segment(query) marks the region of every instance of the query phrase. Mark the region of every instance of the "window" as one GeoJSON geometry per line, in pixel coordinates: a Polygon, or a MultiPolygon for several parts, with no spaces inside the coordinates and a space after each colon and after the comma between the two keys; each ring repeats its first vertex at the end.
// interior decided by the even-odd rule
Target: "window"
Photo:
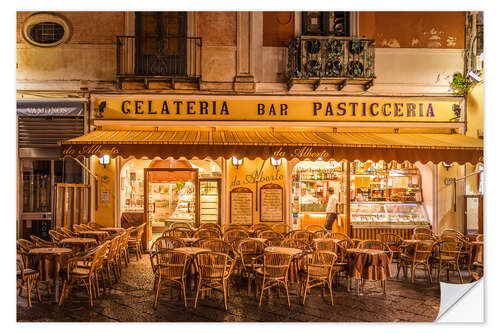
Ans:
{"type": "Polygon", "coordinates": [[[328,36],[345,37],[350,36],[350,12],[318,12],[320,11],[312,12],[302,12],[302,34],[305,35],[328,36]]]}
{"type": "Polygon", "coordinates": [[[68,22],[60,16],[48,13],[37,13],[30,16],[24,21],[22,29],[22,36],[30,45],[41,47],[52,47],[57,46],[69,40],[70,36],[70,31],[68,22]]]}

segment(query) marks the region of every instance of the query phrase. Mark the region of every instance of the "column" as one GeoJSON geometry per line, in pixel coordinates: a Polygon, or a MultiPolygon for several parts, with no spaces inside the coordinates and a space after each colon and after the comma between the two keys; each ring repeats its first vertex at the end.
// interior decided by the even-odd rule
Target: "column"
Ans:
{"type": "Polygon", "coordinates": [[[239,11],[237,14],[237,37],[236,60],[236,74],[233,86],[234,90],[239,91],[251,91],[255,90],[255,83],[253,65],[253,20],[254,12],[247,12],[239,11]]]}

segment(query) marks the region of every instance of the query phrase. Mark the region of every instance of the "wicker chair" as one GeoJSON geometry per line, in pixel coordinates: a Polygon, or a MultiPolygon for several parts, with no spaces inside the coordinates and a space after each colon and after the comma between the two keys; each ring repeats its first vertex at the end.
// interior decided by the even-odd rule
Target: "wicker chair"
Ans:
{"type": "Polygon", "coordinates": [[[28,241],[30,240],[22,239],[18,239],[16,242],[18,248],[23,250],[23,251],[27,253],[32,249],[36,247],[37,247],[35,243],[28,241]]]}
{"type": "Polygon", "coordinates": [[[451,240],[446,240],[436,243],[435,245],[437,248],[437,254],[431,257],[431,265],[437,266],[438,273],[437,278],[438,283],[440,282],[441,270],[443,266],[446,268],[447,274],[447,280],[449,281],[449,270],[457,271],[460,279],[461,283],[463,283],[462,275],[461,275],[459,262],[462,245],[461,241],[451,240]]]}
{"type": "Polygon", "coordinates": [[[389,247],[393,254],[393,259],[397,258],[399,262],[399,260],[401,255],[401,250],[403,242],[403,238],[398,235],[393,233],[381,233],[377,235],[377,239],[389,247]]]}
{"type": "MultiPolygon", "coordinates": [[[[333,299],[332,282],[334,270],[334,264],[337,258],[336,253],[329,251],[317,250],[305,255],[305,265],[304,276],[301,285],[303,296],[302,304],[305,304],[306,297],[309,290],[314,287],[321,286],[324,288],[325,284],[329,288],[331,304],[333,307],[333,299]]],[[[322,293],[323,295],[323,288],[322,293]]]]}
{"type": "Polygon", "coordinates": [[[313,234],[310,232],[303,230],[295,230],[297,231],[293,231],[287,235],[287,238],[301,240],[308,244],[312,241],[313,234]]]}
{"type": "MultiPolygon", "coordinates": [[[[108,248],[110,241],[107,241],[102,244],[103,249],[105,250],[100,250],[94,272],[95,276],[95,287],[97,297],[101,296],[100,295],[100,291],[99,276],[100,275],[102,282],[103,291],[105,292],[106,286],[106,279],[107,275],[105,274],[106,272],[105,264],[106,256],[108,248]]],[[[108,284],[111,288],[111,282],[112,281],[108,280],[108,284]]]]}
{"type": "Polygon", "coordinates": [[[67,236],[63,234],[58,232],[55,230],[50,230],[48,231],[51,239],[53,243],[57,243],[61,240],[65,238],[69,238],[67,236]]]}
{"type": "Polygon", "coordinates": [[[265,242],[267,246],[281,246],[281,242],[283,241],[283,238],[279,237],[281,238],[270,238],[266,239],[266,242],[265,242]]]}
{"type": "Polygon", "coordinates": [[[36,286],[36,290],[38,299],[41,303],[40,287],[39,289],[40,281],[40,276],[39,271],[25,267],[25,262],[27,262],[27,257],[25,257],[25,254],[18,254],[16,258],[16,264],[17,268],[16,275],[16,279],[21,281],[21,284],[19,286],[19,295],[21,295],[25,283],[26,283],[28,307],[31,307],[31,291],[34,286],[36,286]]]}
{"type": "Polygon", "coordinates": [[[176,228],[170,229],[163,232],[162,237],[168,237],[183,238],[187,238],[192,237],[193,233],[194,232],[190,229],[182,227],[178,227],[176,228]]]}
{"type": "Polygon", "coordinates": [[[321,230],[313,232],[312,237],[312,239],[327,238],[328,238],[328,236],[331,232],[325,229],[326,230],[321,230]]]}
{"type": "Polygon", "coordinates": [[[221,291],[218,287],[222,287],[222,290],[224,298],[224,305],[227,312],[227,296],[229,292],[229,282],[228,280],[231,274],[235,264],[235,260],[223,253],[215,252],[204,252],[196,255],[195,258],[195,267],[199,275],[196,293],[194,308],[197,308],[198,300],[200,291],[216,290],[221,291]]]}
{"type": "Polygon", "coordinates": [[[113,272],[114,278],[117,283],[120,275],[120,267],[118,260],[119,256],[118,252],[120,243],[120,236],[116,236],[110,241],[108,250],[104,259],[104,268],[107,275],[108,281],[111,286],[111,269],[113,272]]]}
{"type": "Polygon", "coordinates": [[[284,247],[301,249],[302,250],[310,250],[310,248],[309,243],[307,243],[301,239],[295,239],[285,238],[280,244],[280,246],[284,247]]]}
{"type": "Polygon", "coordinates": [[[128,267],[129,259],[128,242],[130,235],[133,231],[135,227],[131,227],[127,229],[125,233],[121,235],[119,249],[119,262],[121,266],[122,258],[126,267],[128,267]]]}
{"type": "Polygon", "coordinates": [[[361,241],[358,245],[357,248],[364,249],[371,249],[380,250],[386,252],[387,255],[389,259],[389,266],[392,262],[393,257],[393,253],[392,251],[387,244],[377,240],[363,240],[365,241],[361,241]]]}
{"type": "Polygon", "coordinates": [[[279,233],[275,231],[271,230],[263,230],[258,233],[257,236],[259,238],[271,239],[282,238],[282,235],[279,233]]]}
{"type": "Polygon", "coordinates": [[[145,227],[145,223],[141,224],[141,225],[134,229],[135,230],[131,233],[135,233],[135,235],[130,235],[128,242],[128,249],[133,249],[136,254],[137,261],[141,258],[144,253],[142,246],[142,236],[144,232],[145,227]]]}
{"type": "Polygon", "coordinates": [[[287,297],[288,305],[290,308],[290,301],[288,289],[288,272],[292,259],[292,255],[281,253],[265,253],[253,259],[254,270],[256,278],[256,284],[258,288],[260,287],[259,307],[261,308],[264,291],[276,287],[283,286],[285,289],[287,297]]]}
{"type": "Polygon", "coordinates": [[[279,223],[281,224],[276,224],[272,226],[272,230],[273,230],[283,235],[284,234],[285,234],[288,232],[288,228],[287,224],[283,223],[279,223]]]}
{"type": "Polygon", "coordinates": [[[313,233],[317,231],[328,231],[322,226],[318,225],[314,225],[310,224],[312,225],[307,225],[305,228],[305,230],[313,233]]]}
{"type": "Polygon", "coordinates": [[[434,240],[434,236],[428,233],[417,232],[412,234],[412,239],[417,240],[434,240]]]}
{"type": "Polygon", "coordinates": [[[88,295],[90,307],[93,307],[93,299],[96,295],[96,278],[95,272],[99,259],[107,250],[104,244],[97,247],[93,253],[83,257],[76,257],[69,260],[66,269],[66,276],[64,280],[59,302],[60,307],[63,303],[64,299],[75,285],[82,285],[86,287],[88,295]]]}
{"type": "Polygon", "coordinates": [[[185,243],[180,239],[174,237],[162,236],[158,238],[157,238],[151,247],[151,252],[156,252],[162,250],[172,249],[180,247],[185,247],[185,243]]]}
{"type": "Polygon", "coordinates": [[[169,229],[182,228],[190,229],[191,230],[193,229],[191,225],[192,224],[190,224],[186,222],[173,222],[169,227],[169,229]]]}
{"type": "Polygon", "coordinates": [[[409,266],[411,270],[411,282],[414,283],[415,274],[415,270],[418,265],[423,265],[427,273],[429,284],[432,283],[432,279],[429,260],[431,256],[434,242],[429,240],[424,240],[416,243],[414,248],[413,253],[409,253],[408,250],[403,249],[398,267],[397,278],[399,275],[399,271],[402,266],[405,277],[407,277],[407,267],[409,266]]]}
{"type": "Polygon", "coordinates": [[[61,227],[55,230],[60,233],[65,235],[65,236],[69,238],[73,237],[77,237],[77,234],[72,231],[69,228],[65,227],[61,227]]]}
{"type": "Polygon", "coordinates": [[[237,250],[239,259],[241,263],[241,276],[247,278],[247,292],[249,296],[251,292],[251,281],[255,279],[255,275],[254,266],[252,262],[254,259],[264,253],[265,243],[259,240],[253,239],[244,239],[239,242],[237,250]]]}
{"type": "Polygon", "coordinates": [[[329,238],[342,240],[345,239],[349,239],[351,238],[347,235],[343,233],[337,232],[333,232],[329,234],[328,233],[327,238],[329,238]]]}
{"type": "Polygon", "coordinates": [[[475,241],[480,242],[484,242],[484,236],[483,234],[479,234],[479,236],[478,234],[475,241]]]}
{"type": "Polygon", "coordinates": [[[171,250],[162,249],[152,255],[158,264],[153,269],[155,273],[154,282],[154,297],[153,308],[157,308],[158,299],[161,288],[162,282],[166,282],[180,287],[180,291],[183,296],[185,308],[187,307],[186,294],[186,285],[185,281],[188,256],[184,253],[171,250]]]}
{"type": "Polygon", "coordinates": [[[331,239],[318,239],[312,242],[314,250],[320,250],[327,251],[336,252],[337,248],[337,244],[335,240],[331,239]]]}
{"type": "Polygon", "coordinates": [[[198,244],[198,246],[209,250],[214,252],[218,252],[226,254],[232,257],[234,257],[234,251],[232,246],[230,243],[220,239],[216,238],[211,238],[213,239],[202,239],[198,244]]]}
{"type": "Polygon", "coordinates": [[[416,226],[418,227],[413,228],[412,234],[420,233],[424,233],[429,235],[430,237],[431,235],[431,239],[435,237],[435,236],[432,230],[428,227],[420,227],[416,226]]]}
{"type": "Polygon", "coordinates": [[[249,228],[249,232],[253,232],[257,234],[259,232],[265,230],[272,230],[272,227],[267,224],[261,223],[256,223],[258,224],[254,224],[249,228]]]}
{"type": "Polygon", "coordinates": [[[238,242],[249,237],[248,232],[245,231],[241,229],[230,229],[225,232],[223,238],[226,242],[230,243],[234,248],[238,248],[238,242]]]}
{"type": "Polygon", "coordinates": [[[33,235],[30,235],[30,237],[34,243],[36,247],[50,247],[57,246],[57,243],[55,243],[52,241],[48,241],[33,235]]]}
{"type": "Polygon", "coordinates": [[[231,230],[241,230],[247,233],[249,232],[248,228],[242,225],[239,225],[227,224],[222,227],[223,234],[231,230]]]}
{"type": "Polygon", "coordinates": [[[195,232],[194,232],[193,236],[194,238],[205,239],[217,238],[221,238],[220,232],[218,230],[214,229],[200,229],[195,232]]]}
{"type": "Polygon", "coordinates": [[[221,227],[218,224],[210,222],[206,222],[208,223],[201,223],[199,229],[213,229],[217,230],[221,235],[222,233],[221,227]]]}
{"type": "Polygon", "coordinates": [[[83,224],[75,224],[74,226],[73,224],[73,229],[76,233],[90,230],[92,229],[88,227],[83,224]]]}

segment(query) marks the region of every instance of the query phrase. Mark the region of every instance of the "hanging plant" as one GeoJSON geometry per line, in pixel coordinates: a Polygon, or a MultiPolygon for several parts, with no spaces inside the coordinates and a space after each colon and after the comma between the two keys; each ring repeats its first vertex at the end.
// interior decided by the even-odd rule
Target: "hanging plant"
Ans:
{"type": "Polygon", "coordinates": [[[464,77],[461,73],[457,72],[453,76],[452,80],[450,84],[450,88],[453,90],[453,94],[459,96],[467,96],[469,90],[472,85],[472,81],[466,77],[464,77]]]}

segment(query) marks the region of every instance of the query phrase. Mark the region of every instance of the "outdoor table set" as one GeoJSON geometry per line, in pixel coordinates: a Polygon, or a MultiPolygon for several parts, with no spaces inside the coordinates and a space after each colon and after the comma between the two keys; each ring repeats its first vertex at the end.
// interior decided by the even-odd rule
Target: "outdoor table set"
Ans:
{"type": "MultiPolygon", "coordinates": [[[[356,283],[356,291],[359,296],[360,292],[360,281],[370,280],[373,281],[381,281],[383,284],[385,294],[385,280],[391,276],[390,264],[389,259],[385,251],[374,249],[366,249],[354,248],[346,250],[346,257],[348,264],[348,273],[349,277],[355,279],[356,283]]],[[[348,283],[348,291],[350,290],[350,286],[348,283]]]]}

